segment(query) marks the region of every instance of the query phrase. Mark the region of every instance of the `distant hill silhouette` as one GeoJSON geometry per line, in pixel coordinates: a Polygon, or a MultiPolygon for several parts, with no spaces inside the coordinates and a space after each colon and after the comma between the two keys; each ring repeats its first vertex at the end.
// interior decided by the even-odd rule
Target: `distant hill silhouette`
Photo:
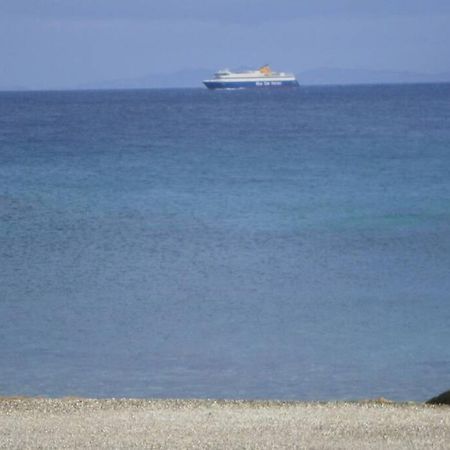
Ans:
{"type": "Polygon", "coordinates": [[[8,85],[4,86],[0,85],[0,92],[3,91],[26,91],[30,89],[26,87],[19,85],[8,85]]]}
{"type": "Polygon", "coordinates": [[[450,82],[450,72],[437,74],[426,74],[403,71],[382,71],[358,69],[345,69],[321,68],[297,73],[300,84],[309,84],[313,85],[330,84],[373,84],[396,83],[410,83],[433,82],[450,82]]]}
{"type": "MultiPolygon", "coordinates": [[[[417,83],[450,82],[450,72],[435,74],[427,74],[404,71],[382,71],[358,69],[320,68],[316,69],[296,72],[300,85],[336,85],[369,84],[410,83],[417,83]]],[[[185,70],[169,73],[149,74],[144,76],[129,78],[123,78],[91,82],[72,86],[56,86],[52,89],[129,89],[152,88],[174,88],[203,87],[202,80],[209,78],[213,75],[215,69],[194,69],[192,70],[185,70]]],[[[27,90],[31,88],[22,86],[0,86],[0,91],[27,90]]]]}
{"type": "MultiPolygon", "coordinates": [[[[438,82],[450,82],[450,72],[438,74],[426,74],[403,71],[399,72],[393,71],[380,71],[357,69],[346,69],[320,68],[318,69],[295,72],[301,85],[366,84],[407,83],[438,82]]],[[[202,80],[211,77],[214,72],[212,69],[198,69],[181,71],[165,74],[151,74],[137,78],[119,79],[82,84],[76,88],[95,89],[159,88],[164,88],[203,87],[202,80]]]]}

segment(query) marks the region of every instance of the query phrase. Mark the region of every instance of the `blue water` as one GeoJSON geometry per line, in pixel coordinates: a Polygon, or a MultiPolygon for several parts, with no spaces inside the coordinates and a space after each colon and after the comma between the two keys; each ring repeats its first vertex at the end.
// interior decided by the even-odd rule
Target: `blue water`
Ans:
{"type": "Polygon", "coordinates": [[[309,87],[286,91],[211,92],[203,89],[120,91],[0,93],[0,395],[263,398],[328,400],[383,396],[401,400],[422,400],[450,387],[450,84],[389,86],[309,87]]]}

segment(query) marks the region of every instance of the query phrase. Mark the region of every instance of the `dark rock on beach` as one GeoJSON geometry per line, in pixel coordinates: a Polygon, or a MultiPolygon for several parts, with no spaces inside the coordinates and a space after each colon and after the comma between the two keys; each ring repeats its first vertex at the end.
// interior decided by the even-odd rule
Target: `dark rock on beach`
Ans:
{"type": "Polygon", "coordinates": [[[426,402],[427,404],[450,405],[450,390],[447,391],[437,396],[432,398],[426,402]]]}

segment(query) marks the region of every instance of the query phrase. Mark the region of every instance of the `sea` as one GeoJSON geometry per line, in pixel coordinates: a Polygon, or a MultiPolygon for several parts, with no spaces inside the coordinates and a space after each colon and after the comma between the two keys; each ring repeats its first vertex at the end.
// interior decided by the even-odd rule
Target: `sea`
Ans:
{"type": "Polygon", "coordinates": [[[0,396],[271,399],[290,400],[348,400],[382,397],[400,401],[423,401],[450,387],[450,84],[311,86],[283,90],[213,91],[199,89],[0,92],[0,396]]]}

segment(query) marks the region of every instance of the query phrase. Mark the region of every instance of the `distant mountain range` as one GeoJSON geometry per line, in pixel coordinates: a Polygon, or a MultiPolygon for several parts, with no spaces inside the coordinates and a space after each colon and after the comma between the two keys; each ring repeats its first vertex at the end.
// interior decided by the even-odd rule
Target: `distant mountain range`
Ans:
{"type": "Polygon", "coordinates": [[[30,90],[28,87],[19,85],[0,85],[0,92],[5,91],[25,91],[30,90]]]}
{"type": "MultiPolygon", "coordinates": [[[[417,83],[450,82],[450,72],[435,74],[427,74],[403,71],[384,71],[357,69],[320,68],[311,70],[296,72],[300,85],[336,85],[369,84],[410,83],[417,83]]],[[[151,74],[144,76],[132,78],[126,78],[98,81],[71,86],[55,86],[56,89],[129,89],[152,88],[172,88],[203,87],[202,80],[211,77],[215,70],[208,69],[196,69],[194,70],[186,70],[169,73],[151,74]]],[[[27,90],[27,87],[17,86],[0,86],[0,90],[27,90]]]]}
{"type": "MultiPolygon", "coordinates": [[[[404,72],[388,71],[380,71],[357,69],[344,69],[321,68],[297,73],[296,74],[301,85],[333,85],[366,84],[405,83],[440,82],[450,82],[450,72],[437,74],[426,74],[403,71],[404,72]]],[[[181,71],[165,74],[153,74],[141,77],[104,81],[84,84],[76,87],[80,89],[111,89],[144,88],[168,88],[201,87],[203,79],[210,78],[215,70],[202,69],[181,71]]]]}
{"type": "Polygon", "coordinates": [[[321,69],[310,70],[298,73],[298,79],[301,84],[316,85],[335,84],[339,85],[352,84],[374,84],[397,83],[412,83],[435,82],[450,82],[450,72],[435,74],[427,74],[404,71],[382,71],[358,69],[347,69],[319,68],[321,69]]]}

